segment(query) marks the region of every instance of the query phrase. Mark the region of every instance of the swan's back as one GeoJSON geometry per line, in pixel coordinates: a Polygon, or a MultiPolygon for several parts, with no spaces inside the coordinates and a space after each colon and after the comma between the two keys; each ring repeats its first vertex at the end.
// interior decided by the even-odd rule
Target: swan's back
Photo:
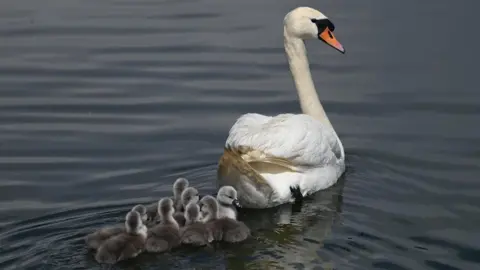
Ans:
{"type": "Polygon", "coordinates": [[[339,161],[343,161],[344,157],[343,147],[339,141],[334,130],[308,115],[304,114],[281,114],[274,117],[269,117],[253,113],[249,113],[241,116],[231,128],[226,142],[225,147],[237,149],[248,148],[259,151],[271,156],[288,160],[293,164],[297,166],[316,167],[330,164],[334,165],[339,161]]]}

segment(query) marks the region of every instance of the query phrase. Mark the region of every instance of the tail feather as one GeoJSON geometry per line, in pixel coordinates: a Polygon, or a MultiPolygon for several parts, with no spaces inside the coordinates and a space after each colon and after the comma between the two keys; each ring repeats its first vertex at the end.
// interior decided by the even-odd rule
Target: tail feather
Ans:
{"type": "Polygon", "coordinates": [[[118,260],[118,259],[114,254],[106,252],[102,252],[104,251],[100,249],[96,252],[95,258],[98,263],[113,264],[117,262],[118,260]]]}
{"type": "Polygon", "coordinates": [[[103,242],[102,241],[98,241],[97,239],[86,238],[85,241],[86,243],[88,248],[96,250],[97,249],[98,249],[103,242]]]}
{"type": "Polygon", "coordinates": [[[159,253],[168,251],[169,250],[169,246],[168,242],[162,239],[152,238],[150,238],[146,240],[145,246],[145,250],[149,252],[155,253],[159,253]]]}
{"type": "Polygon", "coordinates": [[[205,236],[195,232],[187,231],[182,235],[181,239],[181,243],[191,245],[199,246],[203,246],[207,244],[207,240],[205,236]]]}
{"type": "Polygon", "coordinates": [[[236,231],[231,231],[223,236],[223,239],[224,241],[233,243],[240,242],[244,241],[249,235],[246,231],[238,230],[234,230],[236,231]]]}
{"type": "Polygon", "coordinates": [[[234,228],[229,230],[223,234],[223,240],[227,242],[235,243],[243,241],[249,237],[251,233],[249,228],[242,222],[239,222],[237,226],[234,228]]]}

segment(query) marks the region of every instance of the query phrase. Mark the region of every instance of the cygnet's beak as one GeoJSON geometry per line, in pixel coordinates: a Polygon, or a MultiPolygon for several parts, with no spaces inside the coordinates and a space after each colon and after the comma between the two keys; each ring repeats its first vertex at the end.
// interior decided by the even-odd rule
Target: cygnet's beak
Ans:
{"type": "Polygon", "coordinates": [[[335,37],[328,27],[326,27],[324,31],[318,35],[319,39],[323,41],[332,47],[344,54],[345,53],[345,49],[344,48],[341,44],[335,37]]]}
{"type": "Polygon", "coordinates": [[[232,204],[236,207],[241,207],[241,205],[238,199],[234,199],[232,202],[232,204]]]}

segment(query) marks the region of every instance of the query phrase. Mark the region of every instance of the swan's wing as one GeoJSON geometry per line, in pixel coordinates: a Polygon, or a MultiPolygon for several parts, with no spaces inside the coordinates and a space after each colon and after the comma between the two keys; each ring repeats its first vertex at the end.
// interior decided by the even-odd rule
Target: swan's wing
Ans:
{"type": "Polygon", "coordinates": [[[229,149],[234,149],[249,163],[259,162],[272,164],[294,171],[300,166],[320,166],[334,162],[339,158],[343,156],[343,151],[335,133],[331,128],[324,125],[320,122],[309,116],[304,114],[283,114],[273,117],[250,113],[241,116],[232,127],[228,136],[225,147],[229,149]]]}

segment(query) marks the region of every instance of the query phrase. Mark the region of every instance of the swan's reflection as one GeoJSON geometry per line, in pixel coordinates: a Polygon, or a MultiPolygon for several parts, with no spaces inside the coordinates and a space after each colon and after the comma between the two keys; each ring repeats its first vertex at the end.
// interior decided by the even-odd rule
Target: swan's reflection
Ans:
{"type": "Polygon", "coordinates": [[[342,195],[345,179],[343,175],[335,185],[328,189],[317,193],[306,199],[301,203],[293,205],[282,205],[276,208],[259,210],[245,210],[241,212],[239,218],[243,221],[252,229],[253,239],[240,246],[231,246],[227,255],[226,265],[228,269],[261,268],[269,267],[290,269],[296,265],[302,265],[310,269],[310,266],[323,264],[316,252],[322,247],[322,243],[329,234],[333,224],[341,211],[342,203],[342,195]]]}

